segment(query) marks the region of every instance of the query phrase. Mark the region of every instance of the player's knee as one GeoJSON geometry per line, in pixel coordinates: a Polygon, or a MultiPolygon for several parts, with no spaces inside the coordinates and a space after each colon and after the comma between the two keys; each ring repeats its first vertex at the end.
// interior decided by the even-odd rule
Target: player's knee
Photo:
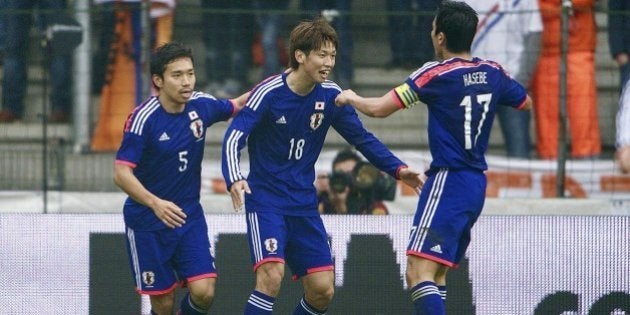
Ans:
{"type": "Polygon", "coordinates": [[[332,300],[335,292],[334,291],[334,286],[330,285],[326,286],[321,286],[315,287],[313,291],[314,299],[319,300],[326,303],[327,304],[332,300]]]}
{"type": "Polygon", "coordinates": [[[332,276],[329,280],[328,276],[314,280],[312,279],[305,284],[305,294],[308,301],[318,301],[320,305],[327,305],[332,299],[334,295],[334,286],[332,276]]]}
{"type": "Polygon", "coordinates": [[[264,293],[269,294],[272,296],[276,296],[279,292],[282,280],[284,276],[284,265],[277,263],[267,263],[262,265],[258,268],[256,272],[257,277],[257,288],[264,292],[264,293]]]}
{"type": "Polygon", "coordinates": [[[159,315],[166,314],[171,314],[173,310],[174,306],[174,296],[175,298],[174,292],[170,292],[165,294],[159,295],[151,295],[150,298],[152,310],[155,313],[159,315]]]}
{"type": "Polygon", "coordinates": [[[192,289],[190,293],[192,299],[195,304],[205,309],[209,308],[211,305],[213,301],[215,292],[214,287],[215,286],[210,286],[202,290],[198,290],[192,291],[192,289]]]}

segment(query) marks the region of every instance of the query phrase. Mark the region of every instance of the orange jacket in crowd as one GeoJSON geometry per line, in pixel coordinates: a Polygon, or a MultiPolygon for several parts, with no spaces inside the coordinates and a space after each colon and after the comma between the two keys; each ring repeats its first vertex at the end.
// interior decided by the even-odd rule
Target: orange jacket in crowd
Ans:
{"type": "MultiPolygon", "coordinates": [[[[595,53],[597,29],[595,22],[594,8],[595,0],[573,0],[573,13],[569,20],[569,47],[567,59],[567,109],[569,132],[568,136],[570,140],[572,157],[579,158],[595,157],[601,153],[601,141],[598,121],[597,96],[595,77],[595,53]]],[[[556,158],[558,150],[559,88],[560,76],[559,71],[561,54],[561,0],[539,0],[544,29],[541,53],[532,84],[532,95],[534,100],[537,138],[537,150],[540,157],[547,159],[556,158]]]]}

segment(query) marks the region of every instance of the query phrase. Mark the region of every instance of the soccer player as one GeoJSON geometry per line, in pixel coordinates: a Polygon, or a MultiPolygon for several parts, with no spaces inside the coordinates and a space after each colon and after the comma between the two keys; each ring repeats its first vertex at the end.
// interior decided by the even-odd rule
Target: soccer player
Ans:
{"type": "Polygon", "coordinates": [[[339,108],[334,105],[334,98],[341,90],[337,84],[328,80],[335,63],[337,36],[333,28],[322,18],[299,23],[291,32],[289,45],[290,69],[263,81],[254,88],[245,108],[236,116],[226,131],[223,147],[223,172],[235,209],[240,209],[244,204],[246,211],[248,240],[256,278],[255,288],[251,294],[245,307],[245,314],[271,314],[285,271],[285,262],[290,267],[295,279],[300,278],[304,289],[304,295],[297,305],[294,314],[325,314],[334,293],[333,261],[326,231],[318,211],[318,201],[314,184],[315,176],[314,165],[322,149],[328,129],[332,126],[351,144],[355,146],[373,165],[417,189],[421,184],[419,173],[411,170],[363,127],[354,109],[350,107],[339,108]],[[250,171],[246,179],[240,168],[240,150],[248,143],[250,171]]]}
{"type": "Polygon", "coordinates": [[[416,314],[445,314],[446,274],[448,269],[457,266],[469,244],[471,228],[481,213],[485,199],[486,179],[484,172],[487,168],[484,155],[487,148],[491,128],[498,104],[511,106],[518,109],[528,109],[532,103],[523,86],[508,76],[501,66],[495,62],[472,57],[470,53],[471,43],[476,31],[478,20],[477,13],[464,2],[444,1],[437,8],[431,36],[438,62],[428,62],[411,74],[405,82],[379,98],[362,98],[349,89],[337,95],[336,102],[339,106],[348,103],[369,116],[384,117],[400,109],[409,108],[422,102],[427,105],[429,116],[428,127],[429,145],[433,160],[426,174],[428,178],[423,187],[411,230],[407,251],[407,266],[406,277],[416,314]]]}
{"type": "Polygon", "coordinates": [[[157,48],[151,59],[151,76],[153,85],[158,91],[158,96],[151,96],[133,111],[125,124],[122,142],[116,156],[114,176],[115,183],[129,195],[124,205],[127,248],[137,293],[150,295],[152,314],[173,314],[175,289],[179,281],[185,283],[190,291],[181,301],[181,314],[206,314],[213,300],[216,277],[214,259],[211,255],[207,226],[200,202],[200,187],[201,165],[207,128],[215,122],[228,120],[244,106],[248,92],[232,100],[217,100],[213,96],[195,91],[195,76],[192,51],[176,43],[169,43],[157,48]]]}

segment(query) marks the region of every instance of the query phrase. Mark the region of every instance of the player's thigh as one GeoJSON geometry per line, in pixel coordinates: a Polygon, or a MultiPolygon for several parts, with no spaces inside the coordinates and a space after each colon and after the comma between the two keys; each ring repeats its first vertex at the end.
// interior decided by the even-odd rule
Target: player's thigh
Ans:
{"type": "Polygon", "coordinates": [[[442,170],[429,177],[423,188],[413,223],[407,250],[407,254],[416,256],[434,261],[450,267],[456,266],[464,253],[470,241],[470,229],[477,219],[483,207],[485,197],[486,179],[484,173],[473,171],[459,171],[442,170]]]}
{"type": "Polygon", "coordinates": [[[287,234],[284,216],[283,215],[270,212],[250,212],[246,213],[247,223],[248,242],[252,261],[255,271],[261,266],[269,262],[275,262],[284,264],[285,260],[285,250],[287,239],[287,234]]]}
{"type": "Polygon", "coordinates": [[[214,278],[218,275],[215,267],[214,258],[212,255],[208,235],[208,230],[205,217],[201,216],[190,220],[182,227],[178,229],[179,241],[173,260],[178,275],[181,280],[188,282],[193,282],[197,280],[208,278],[214,278]]]}
{"type": "Polygon", "coordinates": [[[295,279],[314,273],[333,270],[333,265],[331,251],[327,233],[322,220],[318,214],[314,216],[298,217],[287,217],[286,221],[289,235],[285,257],[295,279]]]}
{"type": "Polygon", "coordinates": [[[126,241],[129,260],[136,289],[139,293],[153,295],[155,294],[160,295],[174,289],[177,282],[171,263],[171,259],[175,250],[177,242],[177,237],[175,232],[171,229],[167,229],[156,231],[135,231],[127,226],[126,235],[126,241]]]}

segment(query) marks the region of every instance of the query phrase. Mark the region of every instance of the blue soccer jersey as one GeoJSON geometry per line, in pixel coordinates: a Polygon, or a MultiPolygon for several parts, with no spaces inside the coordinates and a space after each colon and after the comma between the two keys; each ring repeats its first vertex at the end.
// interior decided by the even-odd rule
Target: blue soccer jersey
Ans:
{"type": "Polygon", "coordinates": [[[404,164],[389,151],[383,144],[364,128],[354,109],[349,106],[337,107],[334,102],[335,98],[340,92],[339,86],[330,80],[318,85],[307,95],[301,96],[290,90],[286,81],[287,72],[270,78],[255,87],[245,107],[234,119],[226,132],[223,147],[223,157],[222,168],[224,177],[229,188],[235,181],[246,179],[241,172],[239,163],[241,150],[247,142],[250,168],[247,180],[253,193],[245,196],[246,211],[266,211],[289,215],[314,215],[318,214],[316,190],[314,186],[315,174],[314,165],[322,149],[327,132],[331,125],[347,141],[358,149],[375,166],[393,176],[404,164]]]}
{"type": "Polygon", "coordinates": [[[431,168],[468,169],[486,170],[487,166],[484,155],[487,147],[497,105],[504,105],[519,108],[525,104],[527,95],[524,87],[510,77],[498,63],[477,58],[470,60],[454,58],[441,62],[429,62],[411,74],[403,84],[391,91],[400,107],[409,108],[421,102],[428,105],[428,133],[429,145],[432,156],[431,168]]]}
{"type": "MultiPolygon", "coordinates": [[[[200,208],[185,206],[191,203],[198,204],[200,192],[201,165],[205,144],[206,129],[215,122],[228,120],[233,114],[235,109],[230,100],[219,100],[210,95],[199,92],[194,92],[182,113],[175,114],[166,112],[156,97],[151,97],[132,112],[125,125],[122,143],[116,155],[116,164],[126,164],[134,168],[134,174],[146,189],[160,198],[171,201],[183,208],[188,217],[202,216],[204,213],[190,213],[190,210],[200,208]]],[[[157,217],[149,207],[139,204],[131,198],[127,198],[124,208],[125,223],[134,230],[154,230],[167,227],[157,217]]]]}

